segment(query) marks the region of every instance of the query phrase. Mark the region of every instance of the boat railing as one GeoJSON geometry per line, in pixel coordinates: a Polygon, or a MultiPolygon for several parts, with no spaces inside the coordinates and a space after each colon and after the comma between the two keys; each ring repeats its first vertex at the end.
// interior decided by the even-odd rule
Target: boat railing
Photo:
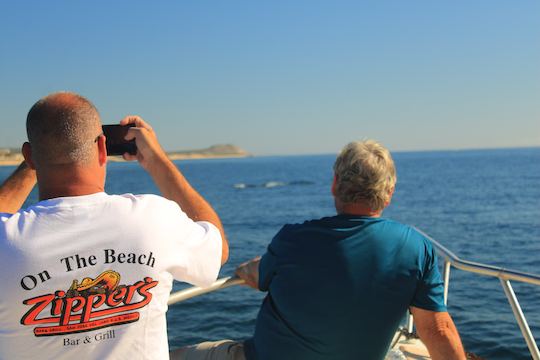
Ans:
{"type": "MultiPolygon", "coordinates": [[[[540,353],[525,316],[510,282],[510,280],[536,285],[540,285],[540,275],[532,274],[474,262],[461,259],[440,243],[421,231],[416,229],[425,236],[430,239],[439,257],[443,259],[444,298],[445,304],[447,304],[449,283],[450,279],[450,270],[452,266],[460,270],[481,275],[498,278],[518,324],[524,339],[534,360],[540,360],[540,353]]],[[[408,314],[408,331],[412,332],[412,315],[408,314]]]]}
{"type": "MultiPolygon", "coordinates": [[[[500,282],[526,343],[529,349],[531,355],[534,360],[540,360],[540,353],[538,347],[513,289],[511,285],[510,280],[536,285],[540,285],[540,275],[532,274],[474,262],[461,259],[452,252],[428,235],[417,229],[421,233],[430,239],[439,257],[443,259],[444,300],[447,305],[448,297],[448,292],[450,277],[450,270],[452,266],[457,269],[476,274],[498,278],[500,282]]],[[[233,286],[243,284],[244,280],[234,277],[226,277],[218,280],[208,287],[203,288],[194,286],[171,294],[167,304],[172,305],[185,300],[208,293],[233,286]]],[[[413,333],[413,320],[412,315],[408,312],[406,329],[408,333],[413,333]]]]}
{"type": "Polygon", "coordinates": [[[219,279],[209,286],[204,288],[196,286],[181,290],[171,294],[168,300],[168,305],[172,305],[186,300],[195,297],[208,293],[227,288],[232,286],[244,284],[244,280],[236,277],[226,277],[219,279]]]}

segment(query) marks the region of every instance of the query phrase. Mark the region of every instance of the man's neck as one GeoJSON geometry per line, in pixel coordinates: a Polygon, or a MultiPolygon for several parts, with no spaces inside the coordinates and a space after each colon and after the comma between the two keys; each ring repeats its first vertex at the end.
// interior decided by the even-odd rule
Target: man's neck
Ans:
{"type": "Polygon", "coordinates": [[[39,195],[39,201],[45,200],[62,197],[67,197],[89,195],[99,193],[104,191],[104,189],[99,187],[87,186],[73,185],[75,186],[69,186],[65,188],[61,189],[44,189],[43,192],[40,188],[39,195]]]}
{"type": "Polygon", "coordinates": [[[38,176],[39,196],[40,200],[44,200],[61,197],[79,196],[88,195],[104,191],[104,182],[94,170],[89,168],[74,166],[58,166],[52,171],[47,171],[47,173],[40,173],[38,170],[37,178],[38,176]]]}
{"type": "Polygon", "coordinates": [[[343,204],[336,201],[336,210],[339,215],[348,215],[361,216],[377,218],[382,215],[382,211],[373,211],[371,208],[361,204],[356,203],[350,204],[343,204]]]}

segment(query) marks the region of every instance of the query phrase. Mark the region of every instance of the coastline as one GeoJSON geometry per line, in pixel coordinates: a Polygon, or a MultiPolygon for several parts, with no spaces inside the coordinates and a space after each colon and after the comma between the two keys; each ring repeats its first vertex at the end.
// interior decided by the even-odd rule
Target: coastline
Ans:
{"type": "MultiPolygon", "coordinates": [[[[217,145],[213,145],[204,149],[181,151],[168,151],[167,154],[170,160],[205,159],[232,158],[237,158],[252,157],[253,155],[239,147],[231,144],[221,144],[217,145]]],[[[0,148],[0,166],[18,166],[24,159],[19,150],[9,148],[3,149],[0,148]]],[[[109,156],[107,161],[116,162],[126,162],[121,156],[109,156]]]]}
{"type": "Polygon", "coordinates": [[[22,163],[23,160],[24,162],[24,157],[19,153],[15,153],[17,154],[1,155],[0,156],[0,166],[17,166],[22,163]]]}
{"type": "MultiPolygon", "coordinates": [[[[191,154],[176,154],[167,154],[168,158],[172,161],[180,160],[201,159],[215,159],[236,158],[242,158],[251,157],[254,155],[248,154],[195,154],[197,153],[191,154]]],[[[109,156],[107,161],[114,162],[126,162],[122,157],[118,156],[109,156]]]]}
{"type": "MultiPolygon", "coordinates": [[[[199,154],[195,153],[191,154],[174,154],[167,154],[171,161],[181,160],[198,159],[214,159],[237,158],[242,158],[251,157],[254,155],[248,154],[199,154]]],[[[0,166],[18,166],[24,159],[22,155],[18,154],[7,158],[0,158],[0,166]]],[[[109,156],[107,161],[114,162],[126,162],[124,159],[118,156],[109,156]]]]}
{"type": "Polygon", "coordinates": [[[6,160],[0,160],[0,166],[17,166],[23,161],[6,160]]]}

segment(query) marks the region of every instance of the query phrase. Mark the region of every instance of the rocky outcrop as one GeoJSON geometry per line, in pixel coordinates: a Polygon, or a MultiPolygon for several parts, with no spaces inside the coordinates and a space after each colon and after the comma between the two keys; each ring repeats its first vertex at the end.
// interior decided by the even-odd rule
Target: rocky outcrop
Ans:
{"type": "MultiPolygon", "coordinates": [[[[192,159],[217,158],[246,157],[252,156],[251,154],[235,145],[227,144],[222,145],[214,145],[204,149],[168,152],[167,154],[171,160],[192,159]]],[[[23,161],[23,156],[19,151],[12,149],[4,149],[0,148],[0,165],[17,165],[23,161]]],[[[110,160],[115,161],[123,161],[122,157],[111,157],[110,160]]]]}
{"type": "Polygon", "coordinates": [[[168,156],[172,159],[202,158],[209,158],[232,157],[247,157],[252,155],[244,150],[234,145],[228,144],[223,145],[214,145],[204,149],[183,151],[168,152],[168,156]]]}
{"type": "Polygon", "coordinates": [[[23,156],[22,155],[18,150],[6,148],[0,148],[0,165],[16,165],[20,164],[23,160],[23,156]]]}

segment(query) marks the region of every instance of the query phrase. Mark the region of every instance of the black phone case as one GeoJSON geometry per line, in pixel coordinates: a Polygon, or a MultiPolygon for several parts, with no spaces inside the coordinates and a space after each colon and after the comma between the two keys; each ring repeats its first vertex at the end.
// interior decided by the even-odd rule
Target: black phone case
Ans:
{"type": "Polygon", "coordinates": [[[128,153],[132,155],[137,155],[137,148],[134,139],[127,142],[124,138],[129,128],[135,125],[120,126],[122,125],[103,125],[102,128],[104,134],[106,138],[106,146],[108,155],[123,155],[124,153],[128,153]]]}

